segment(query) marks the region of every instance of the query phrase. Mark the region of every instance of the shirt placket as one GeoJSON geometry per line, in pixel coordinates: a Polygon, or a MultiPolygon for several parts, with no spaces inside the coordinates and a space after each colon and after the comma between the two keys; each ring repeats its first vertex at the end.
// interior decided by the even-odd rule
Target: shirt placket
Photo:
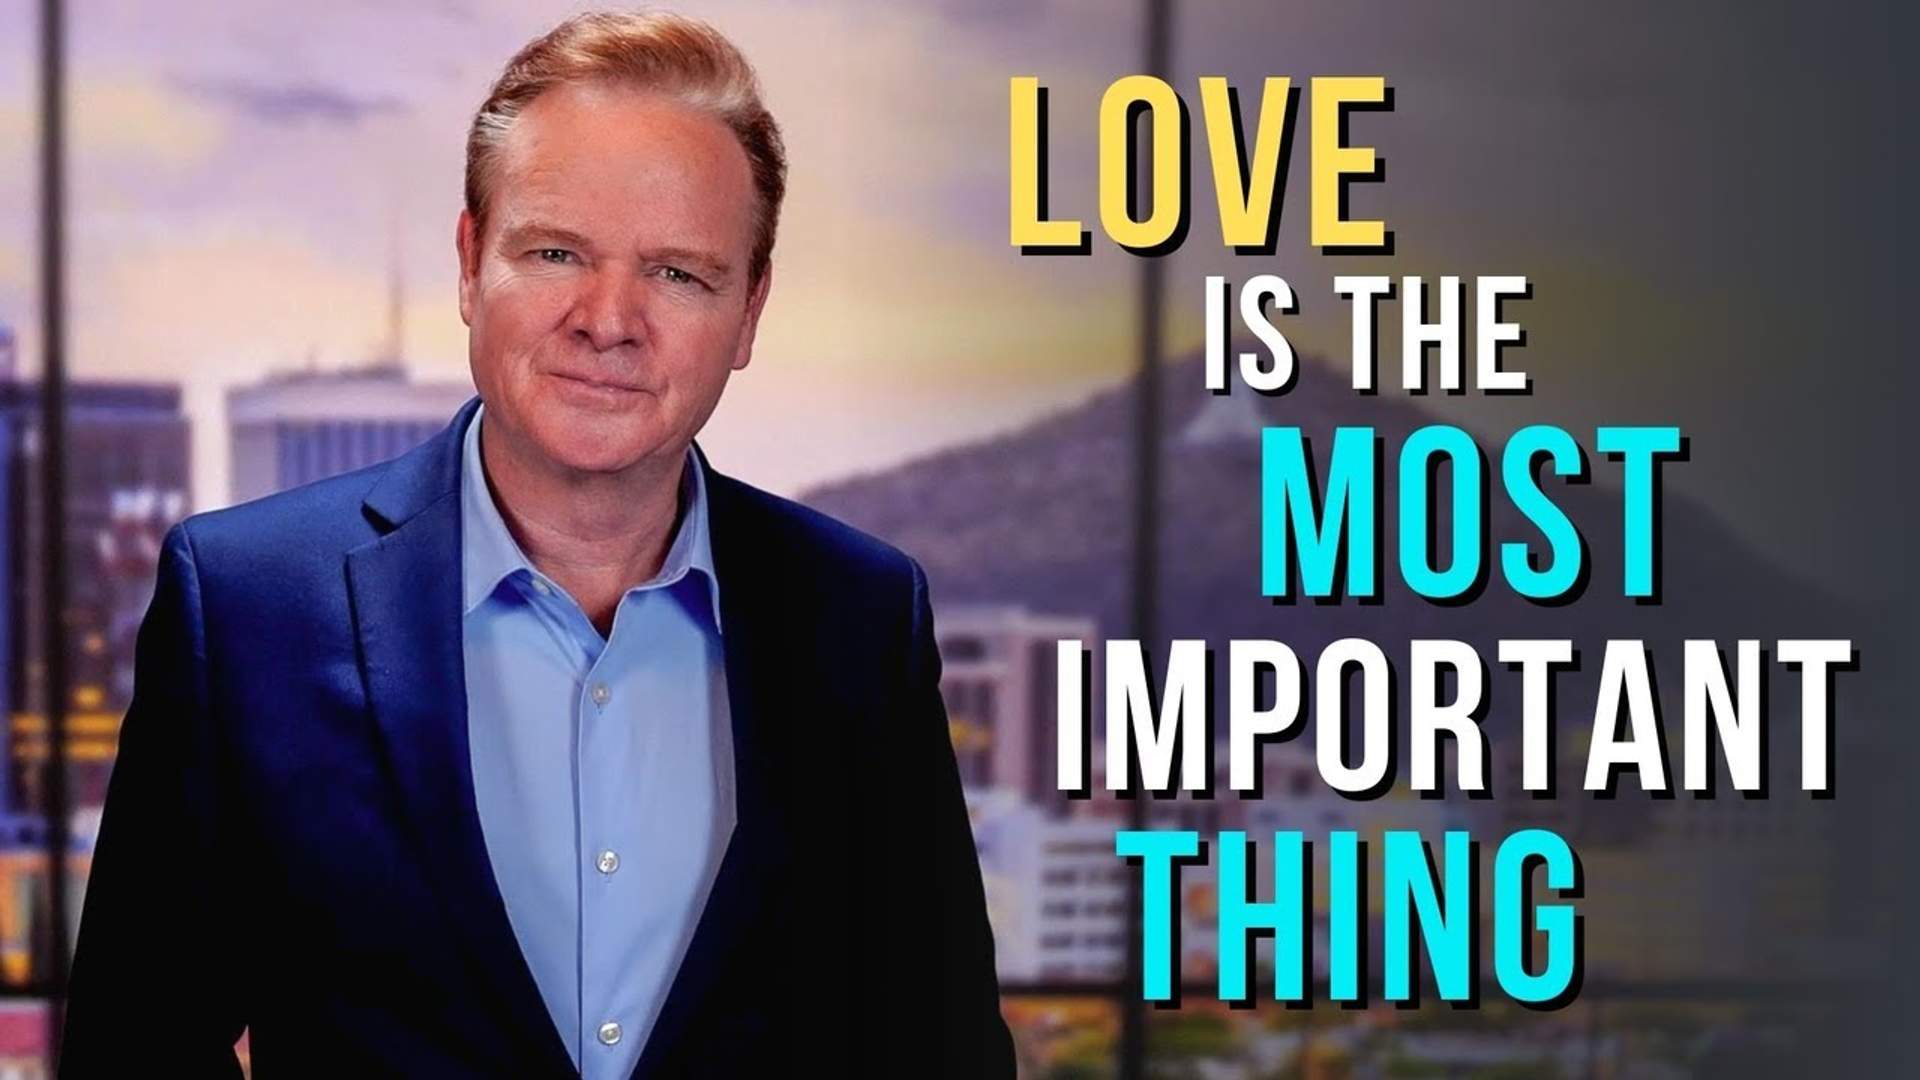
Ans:
{"type": "Polygon", "coordinates": [[[576,769],[580,826],[578,860],[580,874],[582,1075],[589,1078],[620,1076],[637,1032],[637,1019],[618,994],[621,946],[616,931],[623,911],[631,909],[632,868],[625,865],[633,839],[619,796],[631,778],[625,775],[633,758],[632,703],[623,697],[623,658],[618,611],[607,641],[588,666],[575,704],[579,725],[576,769]]]}

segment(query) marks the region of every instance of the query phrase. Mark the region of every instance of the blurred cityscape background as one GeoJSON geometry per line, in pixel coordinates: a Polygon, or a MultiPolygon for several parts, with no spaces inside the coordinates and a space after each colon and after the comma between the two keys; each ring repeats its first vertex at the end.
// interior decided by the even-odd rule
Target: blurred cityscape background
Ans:
{"type": "MultiPolygon", "coordinates": [[[[801,499],[905,547],[931,574],[951,724],[986,878],[1005,1002],[1026,1077],[1618,1077],[1864,1075],[1901,1036],[1883,1021],[1899,897],[1912,872],[1875,840],[1911,817],[1905,704],[1885,676],[1911,642],[1902,356],[1896,331],[1899,167],[1835,169],[1892,141],[1904,14],[1771,5],[1458,6],[824,1],[798,4],[692,3],[755,59],[788,138],[794,174],[756,363],[736,379],[702,440],[719,469],[801,499]],[[1567,1009],[1420,1007],[1239,1009],[1214,1005],[1212,870],[1183,878],[1180,1008],[1140,1006],[1127,872],[1112,838],[1128,822],[1211,831],[1470,830],[1485,843],[1534,825],[1567,835],[1584,862],[1585,989],[1567,1009]],[[1070,799],[1053,789],[1055,640],[1279,638],[1305,657],[1348,635],[1375,639],[1393,657],[1415,638],[1572,638],[1589,660],[1561,680],[1558,800],[1518,791],[1518,689],[1508,672],[1490,674],[1494,798],[1348,800],[1326,789],[1301,742],[1268,748],[1262,799],[1070,799]],[[1469,425],[1490,446],[1525,424],[1679,423],[1692,457],[1665,469],[1661,605],[1620,600],[1617,478],[1604,461],[1561,501],[1592,547],[1595,585],[1578,604],[1540,608],[1500,591],[1451,609],[1387,589],[1385,604],[1275,606],[1258,593],[1257,432],[1266,424],[1375,426],[1391,448],[1421,424],[1469,425]],[[1095,217],[1093,114],[1107,82],[1156,68],[1187,96],[1202,73],[1255,89],[1266,75],[1385,74],[1396,106],[1352,123],[1389,163],[1385,183],[1354,189],[1356,215],[1386,217],[1398,237],[1391,257],[1319,256],[1305,244],[1305,167],[1291,170],[1277,252],[1252,258],[1222,251],[1202,169],[1188,245],[1153,267],[1097,241],[1086,258],[1023,259],[1005,243],[1007,78],[1035,74],[1050,88],[1052,201],[1059,216],[1095,217]],[[1813,801],[1798,790],[1798,678],[1770,678],[1771,798],[1685,798],[1593,800],[1579,791],[1601,641],[1641,637],[1653,648],[1665,713],[1677,717],[1681,640],[1829,636],[1856,640],[1863,669],[1836,687],[1837,798],[1813,801]],[[1343,373],[1347,316],[1333,274],[1526,273],[1536,294],[1507,312],[1529,328],[1530,397],[1353,395],[1343,373]],[[1305,357],[1299,383],[1283,397],[1205,394],[1197,364],[1203,275],[1284,274],[1302,299],[1286,330],[1305,357]]],[[[470,394],[452,245],[466,120],[507,55],[577,5],[519,0],[309,4],[66,2],[65,305],[50,313],[40,275],[40,2],[0,0],[0,295],[0,994],[0,1080],[45,1077],[56,1000],[162,535],[174,520],[394,456],[438,430],[470,394]],[[64,326],[64,673],[50,685],[42,406],[48,314],[64,326]]],[[[1495,499],[1491,540],[1528,538],[1530,527],[1495,499]]]]}

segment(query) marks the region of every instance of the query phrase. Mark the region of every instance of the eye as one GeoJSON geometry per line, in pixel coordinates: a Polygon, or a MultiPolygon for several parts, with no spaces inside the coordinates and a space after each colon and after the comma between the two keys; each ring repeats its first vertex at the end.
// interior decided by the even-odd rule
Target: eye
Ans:
{"type": "Polygon", "coordinates": [[[534,254],[543,261],[555,263],[562,263],[572,258],[572,253],[565,249],[549,248],[535,250],[534,254]]]}
{"type": "Polygon", "coordinates": [[[700,280],[688,272],[673,266],[664,266],[660,268],[660,272],[668,280],[676,284],[698,284],[700,280]]]}

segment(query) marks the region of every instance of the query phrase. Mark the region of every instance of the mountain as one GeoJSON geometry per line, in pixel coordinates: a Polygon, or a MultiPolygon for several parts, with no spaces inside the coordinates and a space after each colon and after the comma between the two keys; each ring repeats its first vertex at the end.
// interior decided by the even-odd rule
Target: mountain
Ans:
{"type": "MultiPolygon", "coordinates": [[[[1512,539],[1543,547],[1538,531],[1510,506],[1497,476],[1507,432],[1473,432],[1488,462],[1489,535],[1486,590],[1469,604],[1440,605],[1408,592],[1397,571],[1398,449],[1410,432],[1438,420],[1414,398],[1358,395],[1327,365],[1303,362],[1297,384],[1286,394],[1267,398],[1237,386],[1232,397],[1208,394],[1195,358],[1167,366],[1164,377],[1159,639],[1265,637],[1286,641],[1308,660],[1328,641],[1347,636],[1371,637],[1395,657],[1412,637],[1454,637],[1474,643],[1492,665],[1498,638],[1567,637],[1594,656],[1605,637],[1640,637],[1676,656],[1682,637],[1844,636],[1848,620],[1837,605],[1761,557],[1707,510],[1661,486],[1660,603],[1647,605],[1621,597],[1623,532],[1620,462],[1593,451],[1591,430],[1570,432],[1587,453],[1589,483],[1569,484],[1547,475],[1541,485],[1577,526],[1589,547],[1591,575],[1585,593],[1574,603],[1545,607],[1514,595],[1498,572],[1498,543],[1512,539]],[[1273,603],[1259,589],[1259,423],[1302,427],[1323,473],[1335,427],[1369,425],[1383,441],[1380,603],[1273,603]]],[[[1041,612],[1093,615],[1104,637],[1130,636],[1135,402],[1128,383],[1010,433],[941,451],[885,471],[819,487],[801,496],[809,504],[897,544],[923,562],[937,603],[1013,603],[1041,612]]],[[[1670,459],[1661,466],[1668,474],[1687,465],[1670,459]]],[[[1444,514],[1436,535],[1450,535],[1444,514]]]]}

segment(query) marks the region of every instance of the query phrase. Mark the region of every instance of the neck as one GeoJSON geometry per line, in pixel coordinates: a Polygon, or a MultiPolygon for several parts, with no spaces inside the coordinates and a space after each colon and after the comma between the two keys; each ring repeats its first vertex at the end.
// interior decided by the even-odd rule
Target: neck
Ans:
{"type": "Polygon", "coordinates": [[[522,446],[513,434],[490,422],[480,428],[480,451],[488,486],[510,532],[539,571],[558,583],[577,601],[603,636],[609,633],[615,609],[628,589],[659,574],[677,525],[681,477],[686,457],[685,448],[649,457],[618,473],[598,473],[567,469],[522,446]]]}

